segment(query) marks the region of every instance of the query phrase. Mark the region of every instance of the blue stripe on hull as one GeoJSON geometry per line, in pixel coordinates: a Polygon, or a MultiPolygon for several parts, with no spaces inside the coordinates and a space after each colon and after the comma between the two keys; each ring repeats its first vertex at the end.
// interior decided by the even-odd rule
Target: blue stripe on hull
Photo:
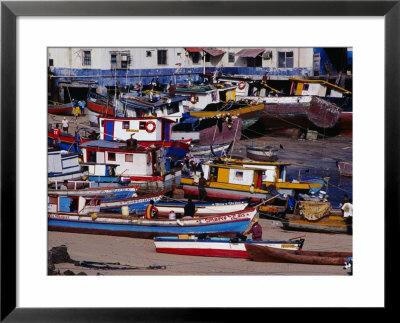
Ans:
{"type": "Polygon", "coordinates": [[[212,233],[235,232],[242,232],[247,228],[251,221],[244,221],[220,224],[196,226],[169,227],[165,226],[163,227],[128,224],[120,224],[92,222],[84,222],[60,220],[56,220],[48,219],[48,227],[62,227],[72,229],[83,229],[95,232],[97,230],[115,232],[117,231],[131,233],[146,233],[169,234],[195,234],[212,233]]]}

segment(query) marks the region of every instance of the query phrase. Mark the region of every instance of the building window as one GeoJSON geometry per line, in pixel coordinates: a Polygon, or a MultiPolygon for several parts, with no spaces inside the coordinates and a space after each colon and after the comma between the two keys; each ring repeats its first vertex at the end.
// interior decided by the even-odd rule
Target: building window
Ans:
{"type": "Polygon", "coordinates": [[[133,154],[125,154],[125,162],[133,162],[133,154]]]}
{"type": "Polygon", "coordinates": [[[129,129],[129,121],[123,121],[123,129],[129,129]]]}
{"type": "Polygon", "coordinates": [[[200,52],[195,52],[191,54],[192,58],[192,62],[195,64],[198,64],[200,60],[201,56],[200,52]]]}
{"type": "Polygon", "coordinates": [[[211,58],[211,55],[207,53],[205,55],[205,60],[206,62],[210,62],[211,58]]]}
{"type": "Polygon", "coordinates": [[[53,59],[49,59],[49,66],[53,66],[54,64],[53,59]]]}
{"type": "Polygon", "coordinates": [[[167,50],[157,50],[157,61],[158,65],[166,65],[167,63],[167,50]]]}
{"type": "Polygon", "coordinates": [[[116,161],[116,154],[114,153],[109,152],[108,155],[108,161],[116,161]]]}
{"type": "Polygon", "coordinates": [[[278,52],[278,67],[281,68],[293,68],[293,51],[289,52],[278,52]]]}
{"type": "Polygon", "coordinates": [[[83,51],[83,66],[90,66],[91,64],[91,51],[83,51]]]}
{"type": "Polygon", "coordinates": [[[248,57],[247,60],[247,66],[250,67],[262,67],[262,57],[259,55],[254,58],[252,57],[248,57]]]}
{"type": "Polygon", "coordinates": [[[129,53],[125,52],[120,52],[116,53],[111,53],[111,69],[128,69],[131,64],[131,56],[129,53]]]}
{"type": "Polygon", "coordinates": [[[231,52],[229,52],[228,55],[228,62],[231,63],[235,62],[235,53],[231,52]]]}

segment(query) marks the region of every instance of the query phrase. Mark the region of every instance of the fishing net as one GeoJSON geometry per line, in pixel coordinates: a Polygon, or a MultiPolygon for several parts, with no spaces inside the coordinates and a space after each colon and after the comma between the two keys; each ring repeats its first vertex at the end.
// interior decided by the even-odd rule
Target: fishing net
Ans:
{"type": "Polygon", "coordinates": [[[299,207],[299,211],[301,216],[302,216],[306,219],[312,221],[316,221],[329,214],[332,208],[331,204],[328,202],[305,201],[304,201],[301,201],[299,207]]]}

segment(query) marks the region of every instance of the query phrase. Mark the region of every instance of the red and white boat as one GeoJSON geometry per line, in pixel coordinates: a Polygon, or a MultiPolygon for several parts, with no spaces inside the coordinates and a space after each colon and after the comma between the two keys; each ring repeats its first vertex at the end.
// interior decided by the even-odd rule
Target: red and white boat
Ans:
{"type": "Polygon", "coordinates": [[[74,105],[72,101],[71,103],[63,104],[58,103],[54,104],[49,104],[48,107],[48,113],[52,114],[63,115],[72,115],[73,113],[74,105]]]}
{"type": "Polygon", "coordinates": [[[154,241],[157,252],[185,255],[200,256],[210,256],[236,258],[245,258],[249,259],[250,257],[245,248],[245,243],[287,250],[301,250],[304,243],[304,239],[293,240],[281,241],[266,240],[264,241],[241,240],[237,238],[220,238],[216,237],[203,239],[187,235],[181,235],[177,237],[155,237],[154,241]]]}

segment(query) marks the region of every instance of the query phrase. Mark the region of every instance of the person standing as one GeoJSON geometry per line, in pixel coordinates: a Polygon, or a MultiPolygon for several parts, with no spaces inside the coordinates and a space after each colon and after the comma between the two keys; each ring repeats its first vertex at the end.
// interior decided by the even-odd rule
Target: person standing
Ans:
{"type": "Polygon", "coordinates": [[[189,198],[187,203],[184,208],[184,217],[194,217],[195,211],[195,205],[192,201],[191,198],[189,198]]]}
{"type": "Polygon", "coordinates": [[[252,234],[252,240],[255,241],[262,241],[262,228],[258,221],[258,219],[254,219],[253,222],[253,224],[250,230],[244,233],[245,235],[252,234]]]}
{"type": "Polygon", "coordinates": [[[341,209],[343,210],[343,215],[346,222],[347,228],[347,232],[348,234],[352,234],[352,224],[353,210],[352,199],[348,199],[350,200],[344,204],[343,205],[341,209]]]}
{"type": "Polygon", "coordinates": [[[80,113],[80,109],[79,105],[76,105],[74,109],[74,111],[75,121],[77,122],[78,117],[80,113]]]}
{"type": "Polygon", "coordinates": [[[81,139],[79,132],[79,130],[78,125],[75,130],[75,143],[74,141],[75,151],[78,152],[79,152],[79,147],[81,139]]]}
{"type": "Polygon", "coordinates": [[[59,125],[57,122],[56,126],[57,127],[53,129],[54,143],[55,146],[58,147],[59,147],[61,140],[60,141],[60,136],[61,130],[59,129],[59,125]]]}
{"type": "Polygon", "coordinates": [[[84,112],[85,107],[86,103],[84,100],[81,100],[77,103],[79,103],[80,109],[80,113],[81,115],[85,115],[84,112]]]}
{"type": "Polygon", "coordinates": [[[148,219],[156,218],[157,216],[158,210],[154,205],[154,200],[151,200],[147,206],[145,212],[145,218],[148,219]]]}
{"type": "Polygon", "coordinates": [[[201,172],[200,179],[199,178],[198,188],[199,200],[202,201],[206,198],[207,194],[206,190],[205,189],[206,183],[206,179],[204,178],[204,174],[205,173],[201,172]]]}
{"type": "Polygon", "coordinates": [[[66,118],[65,116],[63,120],[62,119],[62,123],[63,131],[67,133],[68,133],[69,125],[69,123],[67,119],[66,118]]]}

